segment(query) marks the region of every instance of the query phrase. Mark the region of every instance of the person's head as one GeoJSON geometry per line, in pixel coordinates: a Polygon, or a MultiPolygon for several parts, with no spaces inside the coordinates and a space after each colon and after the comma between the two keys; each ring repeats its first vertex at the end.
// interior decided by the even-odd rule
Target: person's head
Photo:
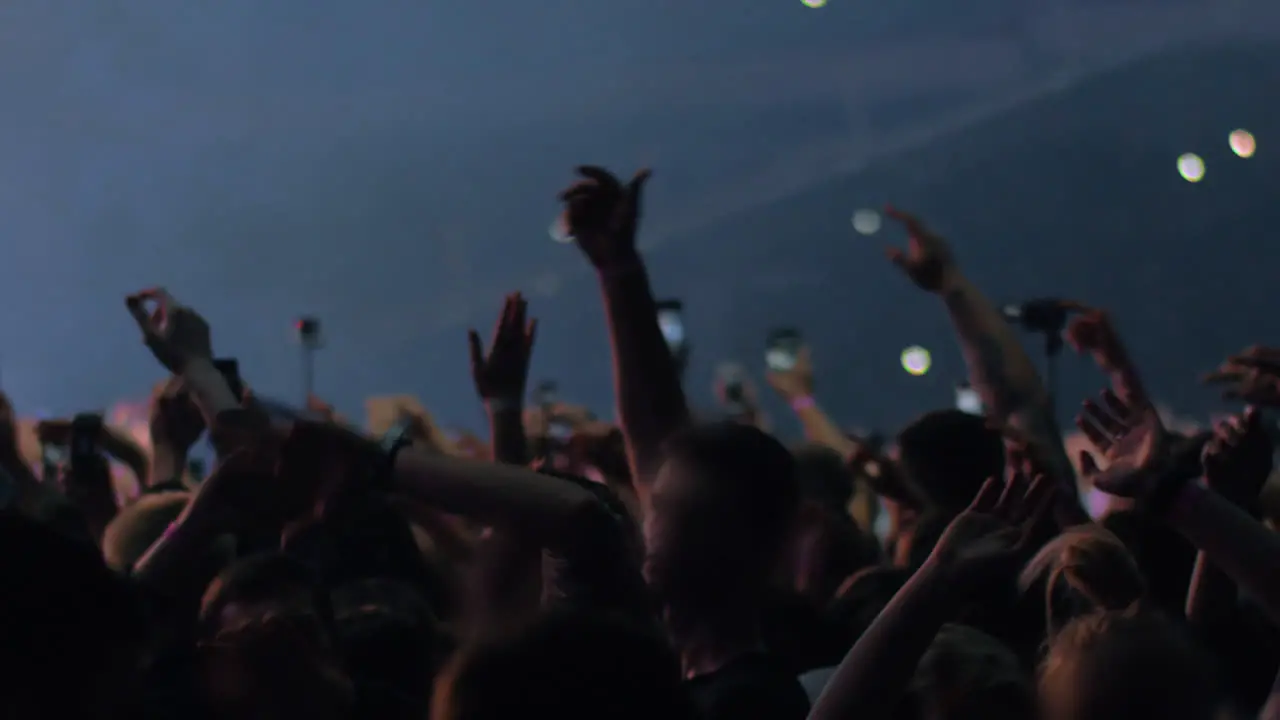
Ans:
{"type": "Polygon", "coordinates": [[[786,586],[816,603],[823,604],[830,601],[839,585],[851,574],[878,561],[880,557],[879,545],[875,537],[863,531],[847,512],[830,508],[806,499],[801,504],[794,532],[790,540],[787,564],[780,569],[785,573],[783,581],[786,586]]]}
{"type": "Polygon", "coordinates": [[[1167,718],[1182,720],[1212,720],[1220,709],[1220,698],[1211,679],[1211,669],[1199,650],[1179,628],[1156,613],[1129,610],[1098,612],[1072,620],[1053,639],[1040,670],[1039,695],[1042,717],[1048,720],[1127,720],[1138,717],[1167,718]]]}
{"type": "Polygon", "coordinates": [[[806,443],[792,449],[795,462],[795,474],[800,493],[804,499],[834,511],[847,512],[847,506],[852,498],[854,489],[853,478],[840,455],[828,447],[812,443],[806,443]]]}
{"type": "Polygon", "coordinates": [[[1030,720],[1035,717],[1036,707],[1034,690],[1015,653],[991,636],[965,625],[949,624],[942,628],[918,664],[905,700],[912,710],[909,716],[934,720],[1030,720]]]}
{"type": "Polygon", "coordinates": [[[571,720],[606,717],[615,720],[692,720],[694,711],[681,676],[679,662],[664,638],[653,629],[617,616],[604,616],[579,611],[550,613],[514,634],[476,643],[463,649],[438,678],[432,700],[431,720],[506,720],[517,717],[541,717],[571,720]]]}
{"type": "Polygon", "coordinates": [[[1067,530],[1044,546],[1024,567],[1019,579],[1019,586],[1022,591],[1043,597],[1047,634],[1051,636],[1076,617],[1102,610],[1123,610],[1141,599],[1145,593],[1145,582],[1132,556],[1122,542],[1110,532],[1095,525],[1087,525],[1067,530]]]}
{"type": "Polygon", "coordinates": [[[102,542],[103,554],[109,566],[116,571],[128,572],[150,547],[180,515],[190,500],[189,492],[162,492],[145,494],[122,508],[106,527],[102,542]]]}
{"type": "Polygon", "coordinates": [[[128,581],[109,570],[94,545],[73,540],[18,513],[0,513],[0,623],[0,656],[6,669],[0,687],[0,717],[53,717],[108,718],[127,708],[136,686],[146,640],[146,612],[140,596],[128,581]]]}
{"type": "Polygon", "coordinates": [[[1002,477],[1005,457],[1004,445],[1000,433],[987,426],[983,418],[953,409],[946,409],[928,413],[909,424],[899,432],[896,442],[899,454],[899,463],[908,481],[925,495],[928,503],[946,511],[957,512],[968,506],[983,483],[990,477],[1002,477]]]}
{"type": "Polygon", "coordinates": [[[654,482],[643,526],[646,554],[644,568],[647,581],[670,604],[705,603],[719,606],[731,601],[741,607],[751,605],[750,595],[763,591],[784,548],[793,523],[799,497],[791,453],[773,437],[752,426],[725,422],[695,426],[676,434],[668,441],[665,461],[654,482]]]}
{"type": "Polygon", "coordinates": [[[352,703],[352,690],[331,641],[332,611],[327,592],[310,568],[280,553],[266,553],[241,560],[223,571],[209,586],[201,603],[198,631],[202,678],[208,700],[221,716],[267,718],[301,717],[340,718],[352,703]]]}
{"type": "Polygon", "coordinates": [[[394,718],[424,718],[429,710],[431,684],[436,673],[452,650],[452,641],[434,616],[427,600],[411,585],[387,580],[366,580],[338,588],[333,594],[337,646],[355,685],[359,698],[356,716],[370,720],[390,720],[394,718]]]}

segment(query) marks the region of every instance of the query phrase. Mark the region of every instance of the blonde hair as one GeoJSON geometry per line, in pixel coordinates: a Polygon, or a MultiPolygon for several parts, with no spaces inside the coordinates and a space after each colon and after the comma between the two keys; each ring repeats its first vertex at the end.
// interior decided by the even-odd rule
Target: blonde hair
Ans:
{"type": "Polygon", "coordinates": [[[1055,720],[1105,720],[1136,717],[1161,717],[1191,720],[1211,720],[1221,708],[1221,699],[1213,686],[1211,669],[1200,651],[1178,626],[1155,613],[1134,607],[1125,610],[1097,612],[1071,620],[1052,640],[1039,672],[1039,692],[1046,719],[1055,720]]]}
{"type": "Polygon", "coordinates": [[[143,495],[133,502],[123,507],[107,526],[102,538],[102,551],[108,566],[117,571],[128,571],[180,515],[190,501],[190,493],[183,491],[172,491],[143,495]]]}
{"type": "Polygon", "coordinates": [[[1019,588],[1024,593],[1035,590],[1043,583],[1046,627],[1050,636],[1076,616],[1102,610],[1120,610],[1132,606],[1146,595],[1146,584],[1134,558],[1119,538],[1104,528],[1092,524],[1069,529],[1046,544],[1025,566],[1019,577],[1019,588]]]}

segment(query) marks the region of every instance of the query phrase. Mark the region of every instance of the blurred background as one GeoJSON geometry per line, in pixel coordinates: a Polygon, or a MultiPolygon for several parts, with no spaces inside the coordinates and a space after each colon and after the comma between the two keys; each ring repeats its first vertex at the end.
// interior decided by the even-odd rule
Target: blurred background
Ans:
{"type": "MultiPolygon", "coordinates": [[[[893,3],[820,0],[643,0],[456,3],[225,0],[194,5],[156,0],[12,0],[0,7],[0,216],[6,260],[0,269],[0,382],[24,415],[113,408],[132,413],[161,372],[142,347],[121,298],[142,286],[163,285],[211,319],[218,354],[237,357],[245,380],[260,393],[300,401],[302,369],[291,323],[300,314],[320,318],[327,341],[315,360],[316,392],[353,417],[370,394],[405,393],[421,397],[443,427],[478,428],[481,410],[468,379],[466,327],[489,331],[506,291],[526,291],[541,322],[533,380],[557,380],[563,398],[612,415],[609,355],[595,280],[575,248],[552,238],[557,194],[578,164],[654,168],[642,231],[657,292],[682,301],[692,356],[687,382],[695,404],[710,405],[712,367],[727,359],[762,371],[765,334],[779,324],[799,327],[813,348],[820,395],[836,419],[850,426],[892,429],[928,409],[950,404],[964,372],[942,305],[912,288],[883,259],[883,247],[904,239],[875,214],[886,202],[914,211],[952,240],[963,267],[1000,303],[1057,295],[1111,308],[1154,392],[1179,413],[1208,414],[1218,405],[1193,379],[1245,344],[1280,341],[1276,232],[1280,222],[1280,4],[1263,0],[911,0],[893,3]],[[900,358],[909,345],[931,351],[928,373],[908,374],[900,358]]],[[[1065,357],[1060,375],[1064,419],[1099,380],[1088,362],[1065,357]]]]}

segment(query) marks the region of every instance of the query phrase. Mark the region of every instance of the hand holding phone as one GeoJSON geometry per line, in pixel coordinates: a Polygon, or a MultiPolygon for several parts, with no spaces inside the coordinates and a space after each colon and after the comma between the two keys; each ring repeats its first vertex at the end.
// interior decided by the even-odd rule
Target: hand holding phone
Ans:
{"type": "Polygon", "coordinates": [[[781,328],[773,331],[768,335],[766,342],[765,359],[767,367],[774,372],[787,372],[795,368],[800,351],[803,346],[803,339],[799,331],[793,328],[781,328]]]}
{"type": "Polygon", "coordinates": [[[657,303],[657,316],[659,327],[670,351],[674,354],[682,352],[686,346],[686,335],[683,320],[683,304],[678,300],[667,300],[657,303]]]}

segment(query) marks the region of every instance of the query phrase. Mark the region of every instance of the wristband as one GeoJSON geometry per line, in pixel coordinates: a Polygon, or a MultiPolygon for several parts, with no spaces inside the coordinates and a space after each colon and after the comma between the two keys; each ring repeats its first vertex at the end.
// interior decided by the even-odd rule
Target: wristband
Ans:
{"type": "Polygon", "coordinates": [[[795,412],[799,413],[816,407],[816,400],[811,396],[802,396],[791,399],[790,405],[795,412]]]}

